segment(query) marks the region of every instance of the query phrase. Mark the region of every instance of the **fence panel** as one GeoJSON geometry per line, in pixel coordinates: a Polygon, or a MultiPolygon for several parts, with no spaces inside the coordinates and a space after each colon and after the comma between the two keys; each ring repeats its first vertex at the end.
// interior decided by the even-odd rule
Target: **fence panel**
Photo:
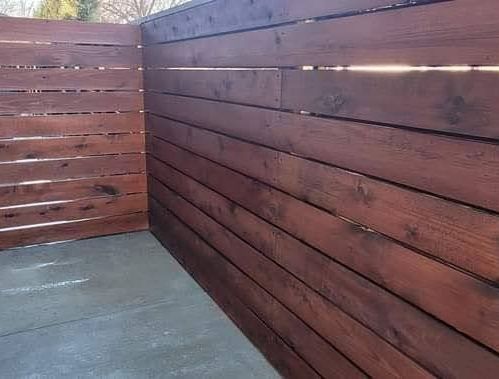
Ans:
{"type": "Polygon", "coordinates": [[[497,52],[499,7],[493,0],[477,3],[470,0],[405,2],[325,1],[287,1],[245,2],[215,0],[146,20],[142,25],[144,44],[144,75],[148,163],[152,230],[216,299],[222,287],[236,301],[220,303],[228,313],[251,310],[266,326],[242,322],[241,328],[250,335],[260,332],[284,343],[268,348],[262,340],[255,340],[273,363],[280,356],[278,367],[287,377],[308,377],[311,368],[321,377],[493,377],[499,370],[499,142],[496,116],[498,71],[489,65],[499,65],[497,52]],[[285,354],[292,348],[300,364],[285,354]]]}
{"type": "Polygon", "coordinates": [[[0,249],[147,229],[147,203],[145,169],[145,150],[142,87],[140,40],[139,26],[82,23],[1,17],[0,25],[0,249]]]}

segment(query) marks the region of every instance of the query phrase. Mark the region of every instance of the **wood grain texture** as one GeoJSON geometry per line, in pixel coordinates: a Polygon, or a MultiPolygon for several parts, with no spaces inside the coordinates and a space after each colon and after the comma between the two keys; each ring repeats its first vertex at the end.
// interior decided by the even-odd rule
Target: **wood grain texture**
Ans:
{"type": "Polygon", "coordinates": [[[219,291],[232,293],[322,377],[351,377],[345,370],[338,374],[328,371],[328,351],[313,336],[320,336],[369,377],[493,377],[499,370],[499,196],[499,137],[494,109],[499,99],[497,73],[483,70],[449,71],[371,72],[330,70],[323,66],[402,65],[406,66],[499,65],[498,5],[494,0],[485,0],[478,5],[471,0],[414,2],[352,1],[216,0],[180,10],[143,23],[146,122],[150,203],[155,234],[165,234],[193,275],[201,275],[219,291]],[[299,66],[316,66],[311,72],[299,66]],[[306,325],[303,329],[293,316],[306,325]]]}
{"type": "Polygon", "coordinates": [[[140,27],[137,25],[127,25],[70,21],[49,20],[6,17],[0,17],[1,40],[6,41],[53,42],[79,44],[88,44],[131,45],[136,46],[140,44],[140,27]]]}
{"type": "MultiPolygon", "coordinates": [[[[271,107],[297,111],[306,111],[317,114],[399,125],[431,131],[444,132],[498,139],[499,135],[494,107],[499,98],[499,92],[495,84],[499,77],[496,72],[436,72],[376,73],[368,72],[321,70],[317,71],[297,70],[265,71],[198,70],[145,70],[147,89],[159,92],[271,107]],[[267,85],[267,80],[250,81],[250,72],[254,72],[256,77],[276,76],[273,82],[282,76],[282,101],[277,103],[270,98],[266,99],[264,93],[278,84],[267,85]]],[[[277,93],[276,100],[281,98],[277,93]]]]}
{"type": "Polygon", "coordinates": [[[494,65],[499,63],[499,54],[496,48],[499,38],[499,27],[496,21],[499,15],[499,10],[494,0],[481,1],[479,8],[473,0],[457,0],[452,1],[372,13],[364,15],[237,33],[166,44],[149,46],[144,49],[145,67],[255,67],[365,65],[391,65],[395,64],[410,65],[494,65]]]}
{"type": "Polygon", "coordinates": [[[17,184],[25,182],[41,180],[62,180],[89,177],[94,177],[123,174],[132,173],[140,173],[145,171],[145,159],[144,154],[129,154],[125,155],[115,155],[55,160],[46,160],[26,162],[3,163],[1,166],[2,170],[2,174],[0,180],[0,185],[11,184],[17,184]]]}
{"type": "Polygon", "coordinates": [[[70,93],[55,93],[51,92],[41,93],[0,93],[0,114],[7,114],[11,115],[39,113],[61,113],[96,112],[129,111],[138,111],[143,109],[143,101],[141,93],[137,92],[92,92],[70,93]]]}
{"type": "Polygon", "coordinates": [[[75,239],[147,228],[147,209],[145,169],[144,117],[139,112],[143,110],[142,73],[136,69],[141,66],[140,29],[139,25],[118,25],[11,18],[0,17],[0,141],[0,202],[4,207],[0,212],[0,228],[10,228],[1,233],[0,249],[68,239],[75,239]],[[84,219],[99,219],[106,218],[115,225],[100,227],[99,221],[75,222],[84,219]],[[142,218],[119,218],[124,214],[138,213],[142,218]],[[38,223],[59,223],[52,227],[32,227],[38,223]],[[39,205],[47,201],[57,201],[57,204],[39,205]],[[71,219],[71,224],[59,224],[71,219]]]}
{"type": "Polygon", "coordinates": [[[369,9],[387,7],[401,2],[390,0],[338,0],[334,1],[322,0],[317,0],[306,4],[298,0],[268,0],[244,1],[218,0],[190,9],[145,22],[141,26],[143,34],[143,43],[147,45],[156,43],[167,42],[258,27],[266,27],[277,24],[322,16],[351,14],[369,9]]]}
{"type": "Polygon", "coordinates": [[[117,216],[80,221],[54,225],[36,227],[18,230],[0,231],[0,249],[5,249],[59,241],[75,240],[100,236],[146,230],[148,227],[147,213],[136,213],[134,214],[117,216]]]}
{"type": "Polygon", "coordinates": [[[44,183],[8,185],[0,186],[0,207],[4,207],[27,204],[43,202],[64,201],[82,199],[115,196],[146,192],[147,188],[145,174],[129,174],[127,175],[121,175],[89,178],[58,181],[44,183]]]}
{"type": "Polygon", "coordinates": [[[152,112],[270,146],[282,150],[312,158],[344,168],[375,176],[493,210],[499,211],[499,199],[496,195],[495,186],[499,184],[499,147],[495,144],[481,143],[440,136],[434,136],[397,129],[339,120],[329,120],[306,116],[194,99],[188,99],[158,94],[147,94],[146,101],[152,112]],[[469,182],[462,182],[463,177],[468,178],[469,182]],[[188,112],[193,107],[197,112],[188,112]],[[238,123],[231,122],[238,118],[238,123]],[[412,170],[407,169],[408,164],[412,170]]]}
{"type": "Polygon", "coordinates": [[[143,114],[136,112],[130,112],[128,113],[90,114],[58,115],[32,116],[6,116],[0,117],[0,138],[29,137],[40,137],[71,136],[93,134],[122,133],[135,133],[144,131],[144,118],[143,114]]]}
{"type": "Polygon", "coordinates": [[[7,43],[0,43],[0,65],[9,66],[78,66],[90,68],[100,67],[117,68],[136,68],[142,66],[141,53],[140,49],[133,47],[111,46],[73,45],[43,44],[7,43]]]}
{"type": "Polygon", "coordinates": [[[280,106],[281,86],[281,72],[274,70],[205,70],[144,70],[144,83],[148,91],[152,91],[207,98],[257,105],[276,108],[280,106]]]}
{"type": "MultiPolygon", "coordinates": [[[[377,174],[391,181],[406,179],[403,183],[442,194],[448,198],[453,193],[467,194],[468,201],[497,210],[499,204],[494,204],[498,199],[489,181],[497,177],[497,146],[488,144],[420,134],[387,128],[293,115],[224,104],[222,109],[217,103],[196,102],[196,112],[187,112],[193,100],[174,98],[165,107],[153,107],[172,117],[267,146],[349,168],[361,168],[369,174],[377,174]],[[482,177],[479,181],[462,181],[469,176],[473,178],[482,177]],[[447,155],[442,153],[441,148],[446,148],[447,155]],[[228,120],[240,120],[236,124],[228,120]]],[[[344,170],[320,164],[252,145],[231,141],[239,152],[246,152],[248,158],[260,165],[250,174],[261,178],[268,171],[272,184],[334,213],[364,225],[496,282],[498,281],[499,259],[497,254],[498,218],[489,214],[375,180],[344,170]]],[[[187,126],[150,115],[148,128],[159,135],[173,136],[182,130],[194,130],[187,126]]],[[[223,136],[211,134],[210,141],[220,147],[219,138],[225,140],[223,136]]],[[[209,133],[195,130],[198,134],[209,133]]]]}
{"type": "Polygon", "coordinates": [[[407,375],[414,377],[431,377],[430,374],[359,324],[290,275],[201,212],[181,199],[177,198],[174,204],[164,204],[168,209],[209,243],[250,277],[258,283],[340,350],[371,376],[392,377],[407,375]],[[168,207],[175,205],[173,209],[168,207]]]}
{"type": "Polygon", "coordinates": [[[219,277],[212,272],[207,273],[202,267],[207,264],[211,265],[211,261],[207,261],[202,255],[195,258],[190,253],[201,250],[209,256],[216,256],[216,252],[212,249],[169,212],[159,205],[151,207],[151,228],[156,237],[161,241],[184,267],[210,295],[239,328],[266,357],[273,366],[285,377],[293,377],[306,379],[311,378],[320,378],[314,370],[296,354],[293,349],[246,306],[237,296],[233,295],[231,290],[221,285],[219,277]],[[169,228],[162,228],[161,225],[169,225],[169,228]]]}
{"type": "Polygon", "coordinates": [[[142,76],[140,71],[136,70],[108,70],[86,69],[79,70],[73,69],[63,69],[57,68],[45,69],[0,68],[0,90],[99,90],[137,90],[142,88],[142,76]]]}
{"type": "MultiPolygon", "coordinates": [[[[225,104],[170,97],[160,111],[168,116],[284,151],[398,182],[448,197],[452,197],[494,210],[499,209],[498,198],[491,184],[497,179],[498,146],[493,144],[481,143],[343,121],[327,120],[225,104]],[[188,113],[189,107],[195,104],[196,112],[188,113]],[[221,105],[225,111],[221,114],[221,105]]],[[[487,226],[496,224],[496,218],[481,212],[392,186],[342,170],[279,154],[280,164],[276,160],[266,164],[274,166],[274,184],[294,188],[300,196],[341,215],[448,260],[457,265],[497,281],[497,232],[487,226]],[[305,174],[308,170],[321,172],[312,179],[305,174]],[[391,209],[388,215],[383,209],[391,209]]],[[[151,116],[150,130],[160,130],[171,122],[151,116]]]]}
{"type": "MultiPolygon", "coordinates": [[[[150,194],[158,199],[162,199],[164,185],[187,200],[230,230],[350,315],[370,328],[437,376],[444,377],[477,375],[477,365],[481,369],[488,368],[481,373],[486,376],[488,371],[498,369],[499,359],[459,334],[393,295],[299,241],[288,234],[192,179],[155,159],[149,161],[150,174],[159,179],[149,179],[150,194]],[[436,343],[439,347],[438,352],[433,349],[436,343]],[[386,313],[380,312],[380,309],[390,310],[386,313]],[[424,335],[419,332],[425,330],[424,335]]],[[[167,149],[164,153],[170,155],[175,154],[175,148],[170,145],[173,149],[167,149]]]]}
{"type": "Polygon", "coordinates": [[[148,207],[147,202],[147,193],[89,199],[84,199],[68,202],[45,205],[38,205],[16,208],[0,208],[0,229],[53,222],[68,221],[121,215],[142,212],[146,212],[148,207]]]}
{"type": "MultiPolygon", "coordinates": [[[[211,271],[214,280],[220,280],[224,283],[225,288],[229,288],[268,325],[279,334],[284,341],[288,341],[295,351],[314,367],[322,377],[346,377],[357,378],[366,377],[358,369],[302,321],[292,313],[261,287],[244,274],[235,266],[216,254],[212,254],[214,262],[204,270],[211,271]]],[[[151,178],[149,183],[152,208],[156,210],[162,205],[172,209],[168,204],[178,201],[175,194],[170,191],[155,179],[151,178]]],[[[205,266],[200,263],[199,267],[205,266]]]]}
{"type": "Polygon", "coordinates": [[[67,158],[97,155],[105,155],[129,153],[140,153],[144,151],[144,134],[117,134],[115,135],[102,135],[75,137],[32,139],[0,140],[0,162],[30,159],[67,158]]]}
{"type": "Polygon", "coordinates": [[[435,72],[385,73],[285,70],[283,74],[282,107],[286,109],[306,111],[319,114],[401,125],[428,130],[499,139],[496,115],[494,108],[499,100],[498,86],[494,84],[499,81],[499,76],[494,72],[435,72]]]}
{"type": "Polygon", "coordinates": [[[340,167],[405,185],[499,212],[499,197],[495,189],[499,184],[499,145],[464,140],[456,138],[425,134],[393,128],[340,120],[331,120],[319,118],[197,99],[189,99],[160,94],[146,94],[146,103],[151,112],[265,145],[284,151],[315,159],[340,167]]]}
{"type": "MultiPolygon", "coordinates": [[[[187,154],[180,159],[166,154],[160,156],[161,148],[153,149],[154,155],[212,188],[313,247],[395,293],[463,332],[498,350],[497,325],[499,310],[499,297],[497,288],[409,249],[373,231],[311,206],[267,185],[272,183],[272,167],[267,168],[253,158],[258,154],[254,151],[248,155],[240,149],[235,149],[227,142],[212,142],[202,138],[193,131],[190,137],[172,138],[168,140],[198,154],[261,180],[257,181],[199,157],[187,154]]],[[[266,161],[279,160],[275,154],[269,153],[266,161]]],[[[311,170],[309,178],[313,178],[315,172],[311,170]]]]}

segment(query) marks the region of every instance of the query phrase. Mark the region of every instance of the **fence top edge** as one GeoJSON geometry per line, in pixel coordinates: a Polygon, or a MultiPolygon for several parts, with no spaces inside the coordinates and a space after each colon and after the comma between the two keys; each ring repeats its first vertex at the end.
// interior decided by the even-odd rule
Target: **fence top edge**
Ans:
{"type": "Polygon", "coordinates": [[[70,19],[66,20],[52,19],[36,17],[25,17],[11,16],[0,14],[0,21],[15,22],[39,23],[42,24],[46,23],[55,24],[64,24],[77,25],[91,28],[92,27],[102,26],[121,27],[130,27],[130,24],[124,24],[109,22],[92,22],[77,20],[70,19]]]}
{"type": "Polygon", "coordinates": [[[161,18],[168,16],[200,6],[209,3],[216,1],[217,0],[191,0],[187,2],[163,11],[158,12],[154,14],[138,19],[133,22],[135,24],[141,25],[155,20],[161,18]]]}

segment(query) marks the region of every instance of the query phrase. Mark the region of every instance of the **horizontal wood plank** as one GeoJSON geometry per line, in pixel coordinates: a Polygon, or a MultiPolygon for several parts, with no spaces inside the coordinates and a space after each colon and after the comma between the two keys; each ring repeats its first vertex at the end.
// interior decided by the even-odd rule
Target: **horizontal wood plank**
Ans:
{"type": "MultiPolygon", "coordinates": [[[[199,269],[209,274],[212,281],[219,281],[225,289],[229,289],[251,309],[285,341],[289,341],[296,352],[314,367],[319,374],[326,378],[333,377],[361,378],[366,377],[363,373],[317,334],[307,325],[286,308],[267,292],[217,252],[206,245],[191,251],[202,250],[202,254],[196,254],[194,276],[199,269]]],[[[155,213],[162,212],[162,204],[168,204],[168,200],[175,197],[171,192],[163,191],[164,187],[154,186],[155,191],[150,201],[155,213]]]]}
{"type": "Polygon", "coordinates": [[[430,72],[384,73],[286,70],[283,74],[282,107],[291,110],[302,110],[319,114],[401,125],[417,128],[491,138],[499,139],[498,119],[493,109],[499,101],[499,76],[493,72],[430,72]]]}
{"type": "Polygon", "coordinates": [[[69,136],[93,134],[122,133],[133,133],[144,132],[144,115],[137,112],[130,112],[126,113],[90,114],[58,115],[30,116],[6,116],[0,117],[0,138],[29,137],[42,137],[69,136]]]}
{"type": "Polygon", "coordinates": [[[327,353],[310,335],[318,334],[368,376],[488,377],[499,369],[499,196],[499,139],[494,111],[499,95],[494,71],[469,66],[499,66],[499,8],[494,0],[485,0],[478,5],[471,0],[378,2],[317,0],[306,4],[297,0],[241,1],[217,0],[180,8],[143,22],[145,82],[146,142],[150,203],[155,234],[166,236],[179,251],[179,259],[214,288],[238,298],[322,377],[349,377],[348,373],[328,372],[327,353]],[[299,326],[273,305],[281,304],[312,331],[295,340],[288,339],[299,326]],[[277,74],[270,84],[262,78],[277,74]],[[456,65],[463,69],[434,67],[456,65]]]}
{"type": "Polygon", "coordinates": [[[341,120],[333,120],[217,102],[199,99],[191,99],[162,94],[146,94],[146,103],[150,112],[261,144],[284,151],[321,161],[339,167],[370,175],[499,212],[499,197],[495,189],[499,184],[499,145],[465,140],[449,137],[425,134],[393,128],[341,120]]]}
{"type": "MultiPolygon", "coordinates": [[[[494,108],[499,98],[499,92],[494,84],[499,77],[496,73],[483,71],[457,72],[420,72],[392,73],[322,70],[316,71],[298,70],[265,71],[201,70],[145,70],[147,89],[159,92],[277,108],[282,108],[294,111],[305,111],[317,114],[399,125],[428,130],[499,139],[494,108]],[[282,74],[282,103],[276,104],[273,97],[264,98],[269,89],[267,80],[250,80],[250,72],[259,78],[269,76],[276,82],[282,74]]],[[[276,93],[275,98],[280,99],[280,93],[276,93]]],[[[271,88],[280,85],[272,83],[271,88]]]]}
{"type": "Polygon", "coordinates": [[[126,111],[138,111],[143,109],[142,95],[137,91],[135,92],[85,92],[77,93],[73,92],[65,93],[54,93],[50,92],[40,93],[0,93],[0,114],[11,114],[9,115],[40,113],[66,113],[99,112],[126,111]]]}
{"type": "Polygon", "coordinates": [[[53,225],[43,226],[17,230],[5,231],[0,231],[0,249],[4,249],[61,241],[74,240],[114,234],[125,233],[146,230],[148,227],[148,222],[147,213],[136,213],[134,214],[117,216],[53,225]]]}
{"type": "Polygon", "coordinates": [[[498,264],[495,252],[497,248],[497,217],[444,201],[385,184],[347,172],[253,145],[247,144],[171,121],[153,118],[150,127],[157,135],[186,145],[190,144],[203,153],[218,158],[235,154],[243,155],[255,163],[251,166],[242,159],[227,158],[224,162],[248,174],[268,182],[311,202],[321,206],[337,214],[393,236],[417,247],[425,247],[427,251],[460,266],[496,281],[498,264]],[[485,244],[477,245],[477,234],[485,244]],[[391,209],[391,219],[385,215],[387,209],[391,209]],[[308,172],[315,172],[313,179],[308,172]],[[222,153],[213,153],[213,149],[222,153]]]}
{"type": "Polygon", "coordinates": [[[136,46],[140,44],[140,27],[137,25],[126,25],[103,23],[93,23],[73,21],[50,20],[12,17],[0,17],[1,40],[6,41],[53,42],[79,44],[88,44],[131,45],[136,46]]]}
{"type": "MultiPolygon", "coordinates": [[[[268,154],[268,168],[253,158],[259,154],[254,151],[249,155],[239,148],[235,149],[226,141],[215,142],[203,139],[193,131],[191,136],[178,139],[171,137],[170,141],[216,162],[236,169],[263,181],[258,181],[191,154],[177,155],[167,154],[161,144],[153,148],[153,155],[163,160],[229,198],[345,265],[365,276],[465,333],[499,351],[497,322],[499,313],[499,297],[498,288],[411,250],[371,230],[350,222],[300,201],[267,185],[273,183],[271,162],[280,160],[276,154],[268,154]],[[207,147],[203,152],[201,146],[207,147]]],[[[310,170],[308,178],[313,178],[316,172],[310,170]]]]}
{"type": "Polygon", "coordinates": [[[75,137],[32,139],[26,139],[6,140],[0,141],[0,162],[28,159],[69,158],[96,155],[106,155],[122,153],[140,153],[145,150],[144,143],[144,134],[118,134],[116,135],[102,135],[75,137]]]}
{"type": "Polygon", "coordinates": [[[320,16],[348,14],[370,9],[384,7],[396,4],[395,0],[341,0],[337,1],[317,0],[306,4],[299,0],[282,0],[248,1],[235,2],[230,0],[217,0],[183,11],[145,22],[141,25],[143,33],[143,43],[147,45],[156,43],[167,42],[258,27],[268,26],[286,22],[306,19],[320,16]]]}
{"type": "Polygon", "coordinates": [[[143,95],[139,91],[142,87],[142,73],[137,70],[142,64],[140,25],[119,25],[0,17],[0,154],[0,220],[1,236],[0,249],[68,239],[75,239],[147,228],[147,200],[146,195],[144,141],[143,95]],[[104,218],[116,226],[99,226],[99,220],[104,218]],[[54,222],[58,225],[38,227],[32,225],[54,222]],[[81,219],[94,219],[87,223],[81,219]],[[131,218],[124,215],[137,214],[131,218]]]}
{"type": "Polygon", "coordinates": [[[92,68],[98,67],[119,68],[136,68],[142,66],[142,61],[141,50],[135,47],[103,46],[79,45],[37,44],[13,43],[0,43],[0,65],[5,66],[78,66],[92,68]]]}
{"type": "MultiPolygon", "coordinates": [[[[499,359],[464,337],[388,292],[342,266],[284,232],[192,179],[157,160],[150,160],[150,175],[161,180],[149,179],[149,189],[152,196],[161,200],[165,185],[210,216],[301,280],[353,317],[361,322],[438,376],[449,377],[457,375],[472,376],[477,374],[477,367],[488,368],[483,374],[499,365],[499,359]],[[473,368],[468,365],[469,360],[477,363],[473,368]],[[388,314],[381,313],[379,309],[389,309],[388,314]],[[438,352],[433,349],[435,343],[439,345],[438,352]],[[425,335],[420,334],[421,329],[426,331],[425,335]],[[429,356],[428,351],[434,351],[429,356]]],[[[175,154],[175,151],[167,150],[166,154],[175,154]]]]}
{"type": "Polygon", "coordinates": [[[1,164],[2,175],[0,177],[0,185],[11,184],[42,180],[62,180],[89,177],[94,177],[133,173],[140,173],[145,171],[145,159],[144,154],[129,154],[125,155],[114,155],[80,158],[53,160],[24,162],[6,163],[1,164]]]}
{"type": "Polygon", "coordinates": [[[227,230],[191,205],[181,199],[177,198],[169,203],[163,205],[214,247],[229,260],[290,309],[294,313],[330,342],[370,375],[382,377],[404,373],[413,377],[431,377],[426,371],[385,342],[294,278],[227,230]]]}
{"type": "Polygon", "coordinates": [[[495,48],[499,40],[499,27],[496,21],[499,15],[499,10],[494,0],[481,1],[479,8],[473,0],[457,0],[426,5],[385,11],[350,17],[230,34],[146,47],[144,53],[145,67],[265,67],[367,65],[499,65],[499,52],[495,48]]]}
{"type": "Polygon", "coordinates": [[[0,186],[0,207],[4,207],[44,202],[63,201],[92,198],[115,196],[129,194],[146,192],[147,188],[145,174],[129,174],[112,176],[70,180],[31,184],[23,184],[0,186]]]}
{"type": "Polygon", "coordinates": [[[45,205],[38,205],[15,208],[0,208],[0,228],[8,228],[38,224],[86,219],[102,217],[107,217],[142,212],[147,212],[147,193],[89,199],[84,199],[68,202],[45,205]]]}
{"type": "Polygon", "coordinates": [[[77,89],[86,90],[138,90],[142,88],[142,75],[140,71],[132,69],[128,70],[124,70],[70,69],[64,69],[56,68],[44,69],[0,68],[0,90],[73,90],[77,89]]]}
{"type": "Polygon", "coordinates": [[[266,357],[273,366],[285,377],[294,377],[302,379],[321,378],[310,367],[293,349],[246,306],[237,296],[233,295],[231,290],[221,284],[219,277],[212,272],[207,272],[201,268],[200,260],[205,264],[212,263],[205,260],[202,256],[194,258],[191,251],[197,251],[201,249],[213,257],[216,253],[169,212],[159,206],[151,209],[151,228],[156,237],[168,248],[173,255],[209,294],[240,329],[250,340],[266,357]],[[162,228],[161,225],[169,225],[169,228],[162,228]]]}
{"type": "Polygon", "coordinates": [[[214,70],[144,70],[144,83],[148,91],[153,91],[183,95],[209,98],[276,108],[280,106],[281,82],[281,72],[274,70],[234,70],[230,71],[214,70]]]}

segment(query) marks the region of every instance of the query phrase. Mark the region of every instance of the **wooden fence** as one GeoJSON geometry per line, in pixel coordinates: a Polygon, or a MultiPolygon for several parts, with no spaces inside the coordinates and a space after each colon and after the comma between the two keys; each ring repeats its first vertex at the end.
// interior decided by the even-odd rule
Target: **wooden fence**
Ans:
{"type": "Polygon", "coordinates": [[[143,96],[139,91],[142,87],[140,37],[140,27],[134,26],[110,25],[8,18],[0,18],[0,249],[138,230],[147,228],[147,205],[144,142],[143,96]]]}
{"type": "Polygon", "coordinates": [[[431,377],[490,378],[499,374],[499,135],[498,121],[499,73],[490,67],[472,68],[468,66],[499,65],[499,5],[493,0],[418,1],[372,0],[268,0],[243,1],[215,0],[142,23],[147,117],[151,228],[200,283],[286,377],[302,378],[327,377],[431,377]],[[440,68],[349,67],[359,65],[448,66],[440,68]]]}

